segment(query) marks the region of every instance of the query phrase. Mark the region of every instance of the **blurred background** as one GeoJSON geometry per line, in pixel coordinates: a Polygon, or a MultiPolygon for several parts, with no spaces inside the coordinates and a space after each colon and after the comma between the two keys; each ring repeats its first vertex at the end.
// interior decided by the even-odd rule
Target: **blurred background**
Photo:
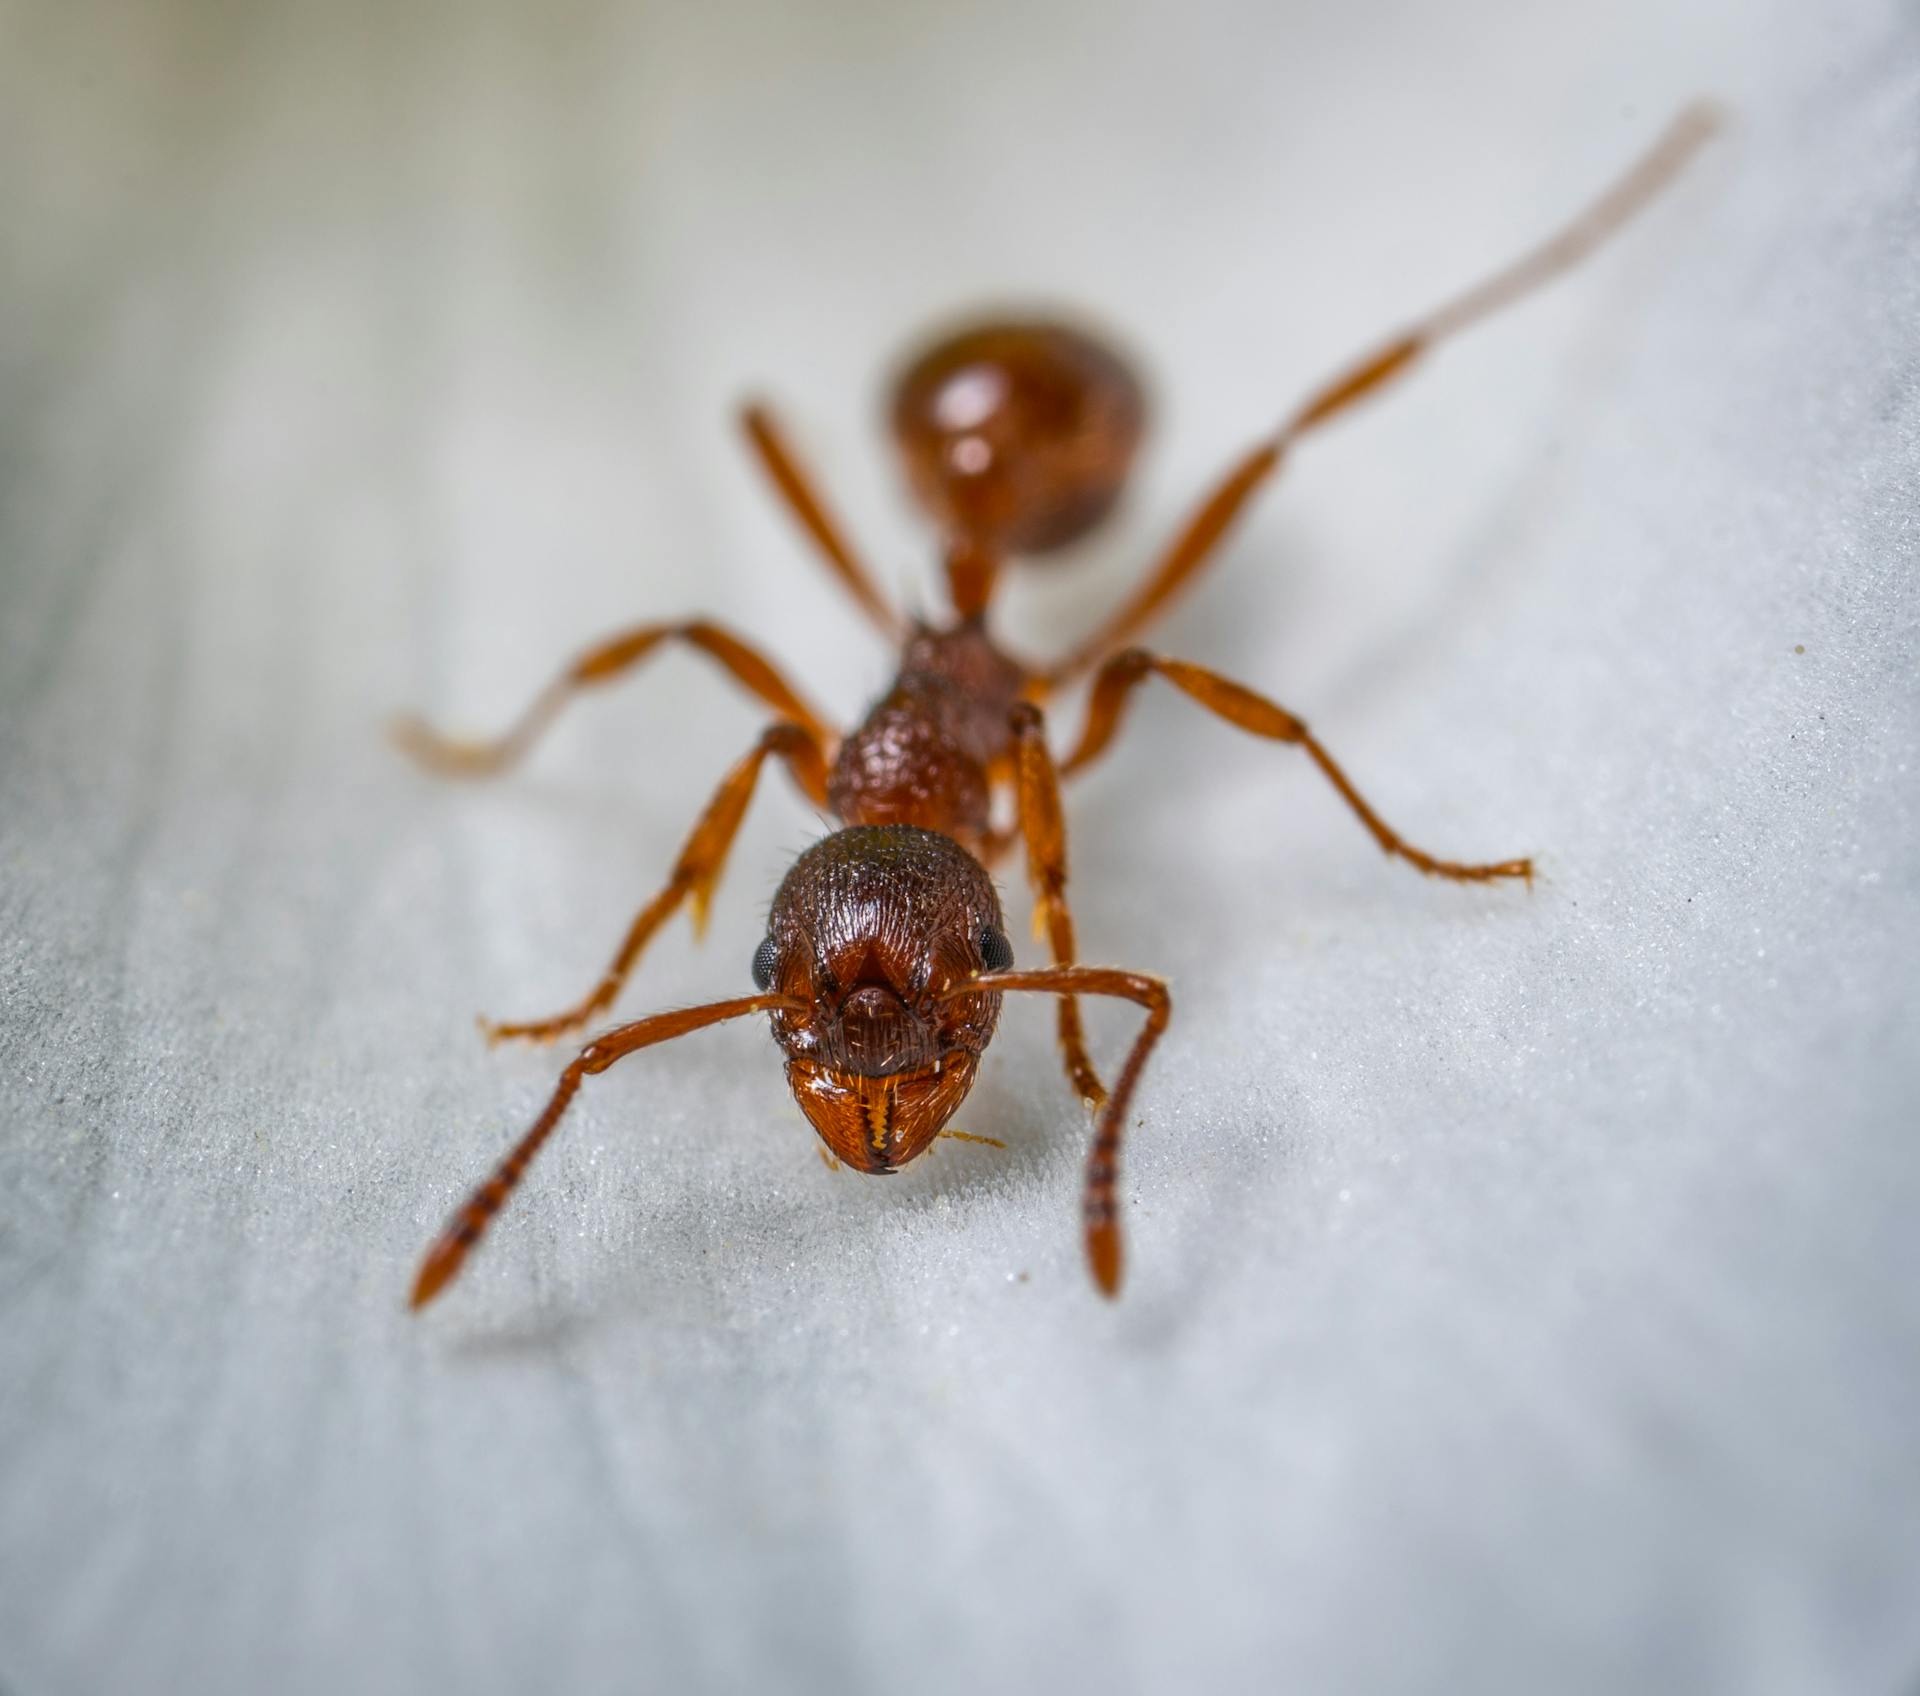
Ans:
{"type": "MultiPolygon", "coordinates": [[[[0,27],[0,1684],[4,1691],[827,1689],[1895,1692],[1920,1675],[1920,1305],[1914,644],[1920,523],[1920,18],[1910,3],[1268,4],[255,6],[8,0],[0,27]],[[456,788],[407,770],[381,738],[396,708],[490,730],[586,641],[638,619],[707,612],[766,642],[812,698],[851,718],[891,666],[751,474],[731,421],[747,393],[772,395],[893,593],[938,611],[932,541],[907,505],[878,423],[887,374],[924,331],[980,304],[1071,307],[1135,349],[1154,392],[1154,436],[1117,525],[999,609],[1012,645],[1045,655],[1087,629],[1222,466],[1338,362],[1545,234],[1705,92],[1734,118],[1696,167],[1598,259],[1308,447],[1156,643],[1266,689],[1311,720],[1393,822],[1439,854],[1543,857],[1536,891],[1439,889],[1382,860],[1305,765],[1158,697],[1070,805],[1083,953],[1169,976],[1178,1011],[1138,1105],[1125,1178],[1132,1284],[1112,1309],[1085,1286],[1075,1228],[1085,1123],[1059,1080],[1045,1010],[1012,1007],[960,1125],[1009,1149],[952,1144],[885,1184],[825,1171],[757,1027],[697,1036],[596,1081],[458,1288],[417,1321],[402,1300],[422,1246],[547,1094],[556,1056],[484,1050],[471,1018],[544,1014],[586,988],[757,716],[695,661],[672,657],[578,708],[510,780],[456,788]]],[[[672,927],[621,1002],[626,1014],[743,991],[773,885],[821,822],[776,778],[740,837],[705,947],[672,927]]],[[[1117,1054],[1134,1016],[1095,1014],[1101,1053],[1117,1054]]]]}

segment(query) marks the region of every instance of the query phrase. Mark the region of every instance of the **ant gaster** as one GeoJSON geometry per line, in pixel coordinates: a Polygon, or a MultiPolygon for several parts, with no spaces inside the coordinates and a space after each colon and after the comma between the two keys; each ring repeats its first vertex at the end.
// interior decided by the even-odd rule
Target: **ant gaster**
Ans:
{"type": "Polygon", "coordinates": [[[694,827],[663,889],[638,913],[601,981],[580,1003],[547,1020],[486,1026],[490,1038],[560,1039],[608,1010],[653,934],[684,904],[699,929],[762,767],[770,757],[843,826],[801,854],[781,884],[752,967],[757,993],[623,1024],[591,1040],[565,1069],[546,1109],[430,1248],[411,1294],[421,1307],[454,1276],[586,1079],[642,1049],[741,1015],[768,1014],[796,1101],[835,1158],[864,1173],[891,1173],[932,1145],[966,1096],[1009,992],[1056,997],[1059,1041],[1071,1086],[1096,1117],[1083,1194],[1084,1244],[1095,1285],[1111,1297],[1123,1280],[1116,1186],[1122,1128],[1146,1058],[1170,1018],[1169,991],[1155,976],[1077,963],[1059,785],[1108,749],[1135,689],[1156,676],[1233,727],[1304,750],[1384,852],[1442,879],[1532,881],[1529,858],[1470,864],[1437,858],[1407,841],[1383,820],[1298,716],[1217,673],[1130,644],[1217,553],[1222,538],[1300,438],[1399,377],[1431,347],[1567,270],[1652,195],[1711,131],[1712,113],[1692,106],[1624,177],[1552,239],[1346,367],[1225,473],[1119,609],[1061,660],[1036,668],[1004,652],[985,622],[998,574],[1009,559],[1041,559],[1094,530],[1120,497],[1144,426],[1143,393],[1121,358],[1091,334],[1057,322],[991,320],[935,341],[908,364],[893,389],[891,423],[911,490],[942,532],[952,622],[908,625],[888,603],[764,405],[749,406],[742,422],[758,461],[835,576],[901,655],[896,679],[856,729],[839,736],[750,644],[706,620],[639,626],[581,655],[497,741],[451,742],[411,719],[397,727],[402,746],[435,771],[483,776],[512,764],[576,692],[604,683],[673,642],[701,651],[771,709],[773,720],[724,779],[694,827]],[[1017,970],[989,867],[1019,839],[1051,965],[1017,970]],[[1076,996],[1130,1000],[1146,1014],[1110,1092],[1085,1053],[1076,996]],[[1084,729],[1063,761],[1050,753],[1042,707],[1057,689],[1092,676],[1084,729]]]}

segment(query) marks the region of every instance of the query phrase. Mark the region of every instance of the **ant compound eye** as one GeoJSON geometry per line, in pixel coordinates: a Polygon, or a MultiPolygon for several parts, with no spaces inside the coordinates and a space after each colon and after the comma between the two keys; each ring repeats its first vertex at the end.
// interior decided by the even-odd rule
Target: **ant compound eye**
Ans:
{"type": "Polygon", "coordinates": [[[1012,946],[1006,934],[993,926],[983,927],[980,937],[980,950],[986,970],[996,972],[1005,971],[1013,965],[1014,956],[1012,946]]]}
{"type": "Polygon", "coordinates": [[[758,989],[764,993],[769,989],[777,963],[777,945],[770,935],[762,941],[754,954],[752,964],[752,977],[758,989]]]}

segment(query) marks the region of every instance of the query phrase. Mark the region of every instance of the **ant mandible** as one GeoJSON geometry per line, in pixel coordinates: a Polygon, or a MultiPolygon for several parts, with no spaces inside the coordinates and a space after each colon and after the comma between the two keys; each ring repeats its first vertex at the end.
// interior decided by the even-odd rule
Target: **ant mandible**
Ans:
{"type": "Polygon", "coordinates": [[[1115,1193],[1121,1137],[1132,1095],[1172,1004],[1159,978],[1077,963],[1059,785],[1108,749],[1133,690],[1155,676],[1238,729],[1304,750],[1383,850],[1427,874],[1468,883],[1533,878],[1530,858],[1468,864],[1434,857],[1390,828],[1295,714],[1215,672],[1129,644],[1215,556],[1223,536],[1301,438],[1403,375],[1424,352],[1571,268],[1653,195],[1712,131],[1712,112],[1691,106],[1608,192],[1550,240],[1346,367],[1225,473],[1120,608],[1064,658],[1039,669],[1005,653],[985,624],[997,576],[1009,559],[1039,559],[1094,530],[1118,499],[1144,428],[1143,392],[1120,357],[1083,331],[1050,322],[988,321],[936,342],[907,365],[892,394],[891,423],[912,491],[943,533],[952,622],[909,624],[889,605],[764,405],[749,405],[741,421],[760,464],[835,576],[901,656],[895,681],[856,729],[840,737],[755,647],[707,620],[642,625],[581,654],[497,741],[449,741],[412,719],[397,726],[399,742],[426,767],[455,776],[493,775],[518,760],[574,693],[605,683],[672,642],[700,650],[773,711],[774,719],[718,786],[659,893],[639,912],[601,980],[580,1003],[546,1020],[484,1026],[490,1039],[552,1040],[572,1034],[611,1006],[652,936],[684,904],[698,933],[763,765],[770,757],[843,826],[802,852],[779,887],[751,969],[758,993],[624,1023],[595,1038],[568,1064],[542,1114],[431,1245],[411,1293],[418,1309],[453,1278],[587,1078],[640,1050],[742,1015],[768,1013],[796,1101],[834,1158],[864,1173],[892,1173],[933,1143],[967,1094],[1008,992],[1056,996],[1059,1040],[1070,1084],[1097,1119],[1083,1182],[1084,1244],[1094,1283],[1108,1297],[1120,1290],[1123,1259],[1115,1193]],[[1017,970],[989,866],[1020,839],[1051,966],[1017,970]],[[1086,1055],[1077,996],[1121,997],[1147,1015],[1110,1092],[1086,1055]],[[1092,674],[1086,720],[1074,749],[1057,763],[1046,742],[1043,706],[1055,690],[1092,674]]]}

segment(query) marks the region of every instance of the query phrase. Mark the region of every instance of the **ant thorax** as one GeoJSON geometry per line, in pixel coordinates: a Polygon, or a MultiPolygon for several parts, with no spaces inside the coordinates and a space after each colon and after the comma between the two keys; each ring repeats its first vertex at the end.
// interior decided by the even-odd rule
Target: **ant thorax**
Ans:
{"type": "Polygon", "coordinates": [[[849,824],[912,825],[948,834],[977,849],[987,836],[991,806],[990,768],[1009,753],[1009,717],[1027,681],[1021,668],[995,647],[979,619],[944,630],[917,628],[905,645],[895,682],[841,745],[829,780],[828,799],[835,814],[849,824]]]}

